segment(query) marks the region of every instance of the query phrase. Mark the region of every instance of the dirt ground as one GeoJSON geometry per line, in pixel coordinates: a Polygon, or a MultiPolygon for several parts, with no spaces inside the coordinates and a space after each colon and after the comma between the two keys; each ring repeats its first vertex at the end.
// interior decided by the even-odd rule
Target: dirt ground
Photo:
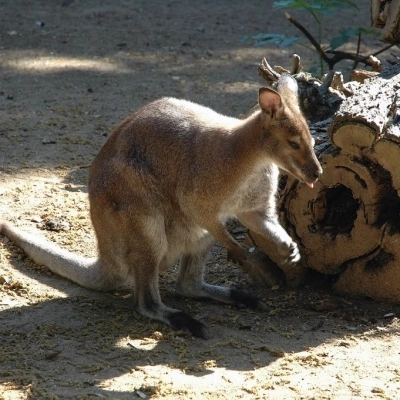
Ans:
{"type": "MultiPolygon", "coordinates": [[[[183,299],[173,293],[175,270],[161,277],[162,298],[168,305],[188,311],[209,326],[213,338],[206,341],[172,331],[168,327],[141,317],[131,310],[129,287],[113,293],[103,294],[84,289],[51,273],[30,261],[8,240],[0,238],[0,399],[80,399],[99,398],[122,399],[142,398],[207,399],[397,399],[400,392],[400,306],[363,299],[338,298],[329,290],[330,278],[316,277],[301,289],[278,288],[268,289],[254,286],[239,268],[226,262],[224,250],[215,245],[207,274],[208,281],[244,289],[259,294],[269,306],[269,311],[237,309],[221,304],[183,299]]],[[[272,1],[251,0],[237,1],[116,0],[56,1],[0,1],[0,216],[27,230],[45,236],[66,248],[87,256],[95,255],[94,238],[89,218],[86,183],[89,165],[111,131],[121,119],[142,104],[165,95],[185,98],[204,104],[229,115],[238,116],[255,105],[257,88],[263,84],[257,74],[257,66],[264,55],[274,64],[289,66],[292,49],[260,48],[241,38],[260,32],[296,32],[283,17],[283,11],[271,12],[272,1]]],[[[358,1],[360,11],[347,10],[323,24],[323,33],[329,35],[349,26],[369,24],[369,1],[358,1]]],[[[375,38],[363,43],[362,50],[369,53],[383,45],[375,38]]],[[[314,58],[310,52],[297,48],[307,68],[314,58]]],[[[305,19],[311,30],[312,19],[305,19]]],[[[354,50],[355,43],[346,47],[354,50]]]]}

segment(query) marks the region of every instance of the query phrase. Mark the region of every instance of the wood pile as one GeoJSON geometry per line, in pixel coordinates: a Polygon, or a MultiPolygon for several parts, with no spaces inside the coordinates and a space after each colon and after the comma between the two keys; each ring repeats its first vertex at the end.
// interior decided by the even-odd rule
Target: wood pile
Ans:
{"type": "MultiPolygon", "coordinates": [[[[302,260],[298,265],[290,267],[283,265],[278,266],[283,270],[288,284],[295,286],[304,281],[310,269],[338,277],[333,289],[342,294],[361,295],[381,300],[400,303],[400,65],[396,64],[386,71],[361,83],[347,85],[348,97],[334,89],[323,88],[328,97],[329,91],[336,111],[333,116],[311,124],[311,130],[316,140],[316,153],[325,171],[313,189],[289,176],[283,176],[278,207],[281,222],[302,249],[302,260]]],[[[249,231],[248,239],[274,260],[274,250],[269,247],[267,241],[249,231]]],[[[270,285],[277,281],[268,276],[266,282],[270,285]]]]}

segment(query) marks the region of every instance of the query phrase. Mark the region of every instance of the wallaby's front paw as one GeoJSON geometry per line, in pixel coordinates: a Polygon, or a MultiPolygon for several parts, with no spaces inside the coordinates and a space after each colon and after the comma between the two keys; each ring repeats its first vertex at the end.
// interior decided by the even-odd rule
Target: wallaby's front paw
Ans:
{"type": "Polygon", "coordinates": [[[282,244],[280,247],[280,252],[282,256],[282,263],[285,264],[294,264],[298,262],[301,258],[300,252],[297,244],[293,241],[289,244],[282,244]]]}
{"type": "Polygon", "coordinates": [[[236,247],[228,250],[227,255],[227,261],[231,261],[240,265],[243,265],[243,261],[246,260],[246,253],[245,249],[240,246],[238,246],[236,247]]]}

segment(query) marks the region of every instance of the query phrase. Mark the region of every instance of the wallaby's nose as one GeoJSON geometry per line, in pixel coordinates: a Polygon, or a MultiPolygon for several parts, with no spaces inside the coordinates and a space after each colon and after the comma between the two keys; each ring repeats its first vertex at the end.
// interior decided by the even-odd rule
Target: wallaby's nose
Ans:
{"type": "Polygon", "coordinates": [[[319,169],[314,171],[314,177],[317,179],[321,176],[323,171],[322,170],[320,167],[319,169]]]}

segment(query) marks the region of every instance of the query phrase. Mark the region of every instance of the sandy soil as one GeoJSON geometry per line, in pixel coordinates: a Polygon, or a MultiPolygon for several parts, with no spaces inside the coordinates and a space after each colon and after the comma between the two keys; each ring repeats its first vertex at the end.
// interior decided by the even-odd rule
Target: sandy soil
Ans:
{"type": "MultiPolygon", "coordinates": [[[[54,275],[29,260],[10,242],[2,237],[0,244],[0,399],[174,398],[179,399],[397,399],[400,392],[400,365],[399,306],[377,303],[367,299],[338,298],[329,290],[330,279],[316,276],[304,287],[297,290],[282,288],[267,289],[254,286],[239,268],[226,262],[224,250],[216,246],[207,273],[207,280],[258,293],[269,306],[269,311],[255,311],[180,298],[173,292],[175,271],[162,276],[162,297],[167,304],[187,311],[209,325],[213,337],[207,341],[193,338],[141,317],[131,310],[129,287],[114,293],[102,294],[87,290],[54,275]]],[[[0,3],[0,203],[1,217],[78,253],[91,256],[95,253],[94,238],[88,214],[86,179],[89,165],[114,126],[131,111],[148,101],[166,95],[186,98],[210,106],[223,113],[235,116],[245,113],[255,104],[257,88],[262,84],[257,74],[257,66],[264,55],[274,64],[289,65],[290,50],[259,48],[241,38],[260,32],[295,32],[280,12],[271,12],[272,1],[142,1],[67,1],[61,2],[14,0],[0,3]]],[[[325,35],[356,24],[369,26],[369,1],[359,1],[361,12],[347,11],[323,25],[325,35]]],[[[362,46],[365,52],[382,47],[377,39],[370,39],[362,46]]],[[[306,66],[311,66],[313,56],[309,51],[298,49],[306,66]]]]}

